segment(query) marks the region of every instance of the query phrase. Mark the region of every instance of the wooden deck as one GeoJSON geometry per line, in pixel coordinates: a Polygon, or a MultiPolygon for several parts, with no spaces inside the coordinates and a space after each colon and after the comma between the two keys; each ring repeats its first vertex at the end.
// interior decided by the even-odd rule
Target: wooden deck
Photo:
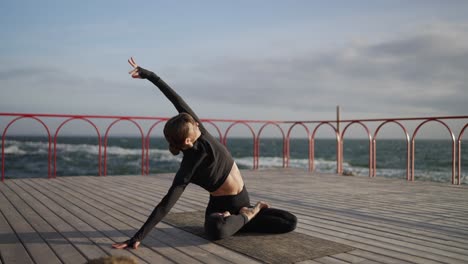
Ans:
{"type": "MultiPolygon", "coordinates": [[[[299,220],[297,232],[353,246],[357,250],[307,261],[303,263],[468,263],[468,187],[423,182],[409,183],[403,180],[312,174],[297,169],[276,169],[274,170],[242,171],[253,203],[259,200],[267,200],[275,207],[286,209],[297,215],[299,220]]],[[[150,176],[64,177],[52,180],[42,179],[7,180],[0,186],[0,264],[21,263],[83,263],[90,259],[108,255],[131,255],[138,259],[138,263],[258,263],[254,260],[163,223],[151,232],[138,250],[113,250],[110,245],[116,241],[122,241],[133,235],[165,193],[172,180],[172,173],[150,176]]],[[[193,185],[188,187],[172,212],[203,210],[208,199],[207,193],[197,186],[193,185]]]]}

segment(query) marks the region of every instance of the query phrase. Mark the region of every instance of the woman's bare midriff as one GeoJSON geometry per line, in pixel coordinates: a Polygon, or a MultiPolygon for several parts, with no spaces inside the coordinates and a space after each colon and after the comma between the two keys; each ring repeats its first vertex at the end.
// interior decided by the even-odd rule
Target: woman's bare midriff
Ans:
{"type": "Polygon", "coordinates": [[[230,172],[224,183],[218,189],[213,192],[209,193],[213,196],[238,195],[236,194],[238,194],[242,191],[244,184],[241,174],[235,162],[234,163],[230,172]]]}

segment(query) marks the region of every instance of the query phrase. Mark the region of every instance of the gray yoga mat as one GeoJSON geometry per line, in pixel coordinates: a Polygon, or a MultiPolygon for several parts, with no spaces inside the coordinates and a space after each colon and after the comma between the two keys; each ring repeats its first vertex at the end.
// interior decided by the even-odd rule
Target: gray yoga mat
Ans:
{"type": "MultiPolygon", "coordinates": [[[[301,261],[313,259],[350,251],[355,249],[349,246],[296,232],[289,232],[291,233],[279,234],[239,233],[226,239],[212,241],[212,242],[266,263],[293,263],[301,261]]],[[[166,216],[163,221],[175,227],[207,239],[204,233],[204,211],[194,211],[196,212],[172,213],[166,216]]]]}

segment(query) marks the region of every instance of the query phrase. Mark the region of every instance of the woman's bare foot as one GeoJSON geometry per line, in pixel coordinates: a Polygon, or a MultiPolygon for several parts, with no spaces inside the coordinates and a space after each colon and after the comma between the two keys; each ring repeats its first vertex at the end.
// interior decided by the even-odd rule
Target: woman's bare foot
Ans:
{"type": "Polygon", "coordinates": [[[269,204],[263,201],[259,201],[255,206],[251,208],[245,207],[241,208],[239,212],[241,214],[242,214],[246,215],[249,221],[253,218],[259,213],[261,209],[265,208],[269,208],[269,204]]]}
{"type": "Polygon", "coordinates": [[[231,216],[230,212],[228,211],[226,211],[222,213],[223,217],[225,218],[231,216]]]}
{"type": "Polygon", "coordinates": [[[211,214],[214,215],[218,215],[223,217],[224,218],[231,216],[230,212],[228,211],[226,211],[222,213],[221,212],[213,213],[211,214]]]}

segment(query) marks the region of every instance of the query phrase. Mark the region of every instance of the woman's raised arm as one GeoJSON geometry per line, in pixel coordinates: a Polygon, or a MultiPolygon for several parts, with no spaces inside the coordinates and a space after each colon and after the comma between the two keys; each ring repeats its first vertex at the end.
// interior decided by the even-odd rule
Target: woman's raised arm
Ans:
{"type": "Polygon", "coordinates": [[[129,63],[134,69],[129,72],[132,78],[142,79],[146,79],[150,81],[159,88],[162,93],[168,98],[175,107],[179,113],[187,113],[191,115],[200,125],[201,132],[207,132],[200,120],[193,110],[190,107],[182,98],[179,94],[178,94],[165,82],[158,76],[153,72],[145,69],[139,66],[132,57],[128,61],[129,63]]]}

